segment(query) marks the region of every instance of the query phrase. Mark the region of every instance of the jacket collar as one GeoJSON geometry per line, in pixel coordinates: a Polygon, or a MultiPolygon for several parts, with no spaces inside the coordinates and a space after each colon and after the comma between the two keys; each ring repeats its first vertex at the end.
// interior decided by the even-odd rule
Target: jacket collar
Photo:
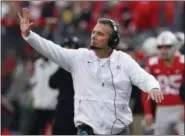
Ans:
{"type": "MultiPolygon", "coordinates": [[[[88,59],[89,62],[93,62],[99,60],[101,59],[97,57],[95,52],[92,50],[90,50],[90,57],[89,55],[88,59]]],[[[111,63],[114,62],[115,62],[117,56],[117,52],[118,51],[114,50],[113,51],[109,57],[107,58],[110,58],[111,63]]]]}

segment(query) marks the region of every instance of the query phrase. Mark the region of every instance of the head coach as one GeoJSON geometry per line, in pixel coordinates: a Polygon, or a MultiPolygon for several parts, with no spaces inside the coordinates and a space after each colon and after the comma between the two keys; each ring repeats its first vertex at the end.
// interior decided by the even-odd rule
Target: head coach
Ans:
{"type": "Polygon", "coordinates": [[[120,38],[118,25],[113,20],[106,18],[100,18],[94,28],[91,35],[91,42],[90,49],[66,49],[50,41],[43,38],[30,30],[33,25],[29,20],[29,10],[23,7],[22,16],[19,12],[20,27],[23,38],[34,48],[39,52],[59,65],[67,71],[71,73],[72,76],[75,94],[74,99],[74,121],[75,125],[78,129],[78,134],[129,134],[128,126],[133,120],[131,111],[129,107],[129,102],[132,84],[147,92],[149,97],[157,102],[161,102],[163,100],[163,96],[159,84],[154,77],[141,68],[129,55],[123,52],[114,50],[118,44],[120,38]]]}

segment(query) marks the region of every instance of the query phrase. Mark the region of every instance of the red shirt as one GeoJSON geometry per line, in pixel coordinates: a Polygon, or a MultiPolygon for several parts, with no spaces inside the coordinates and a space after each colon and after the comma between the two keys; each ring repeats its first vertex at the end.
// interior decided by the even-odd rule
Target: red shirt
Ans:
{"type": "MultiPolygon", "coordinates": [[[[158,80],[160,84],[161,90],[162,91],[164,96],[164,101],[163,99],[162,103],[159,103],[158,106],[168,106],[179,105],[183,104],[183,102],[180,97],[179,94],[179,90],[180,86],[184,80],[184,56],[180,56],[174,56],[174,60],[172,65],[171,66],[167,66],[161,58],[157,57],[150,57],[146,65],[146,70],[151,74],[158,80]]],[[[149,100],[147,103],[146,98],[147,100],[147,94],[143,92],[142,97],[142,101],[144,108],[144,113],[146,114],[150,114],[151,112],[151,104],[149,100]]]]}

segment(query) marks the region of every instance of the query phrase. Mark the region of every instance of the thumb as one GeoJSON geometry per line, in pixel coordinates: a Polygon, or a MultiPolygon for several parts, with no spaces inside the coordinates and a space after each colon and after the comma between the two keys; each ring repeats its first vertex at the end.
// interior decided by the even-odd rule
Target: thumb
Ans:
{"type": "Polygon", "coordinates": [[[34,24],[32,21],[29,25],[30,28],[33,28],[34,24]]]}

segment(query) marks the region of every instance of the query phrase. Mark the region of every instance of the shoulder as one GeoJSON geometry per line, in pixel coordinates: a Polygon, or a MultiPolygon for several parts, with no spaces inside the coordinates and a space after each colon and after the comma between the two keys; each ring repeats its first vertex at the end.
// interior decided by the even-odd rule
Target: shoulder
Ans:
{"type": "Polygon", "coordinates": [[[91,60],[97,57],[96,56],[96,55],[94,51],[87,48],[79,48],[78,50],[77,48],[78,56],[75,56],[77,57],[73,59],[82,60],[88,60],[86,59],[91,60]]]}
{"type": "Polygon", "coordinates": [[[126,53],[121,51],[117,51],[118,57],[121,62],[125,64],[123,65],[133,63],[137,63],[138,64],[134,58],[130,55],[126,53]]]}
{"type": "Polygon", "coordinates": [[[78,48],[80,49],[76,49],[74,50],[78,50],[79,53],[83,53],[91,51],[90,50],[86,48],[78,48]]]}
{"type": "Polygon", "coordinates": [[[132,56],[126,53],[121,51],[117,51],[116,53],[117,55],[117,59],[120,65],[123,65],[121,66],[127,69],[134,68],[135,68],[139,66],[140,65],[136,62],[134,58],[132,58],[132,56]]]}
{"type": "Polygon", "coordinates": [[[177,56],[179,60],[180,65],[181,64],[184,64],[185,58],[184,59],[185,56],[184,55],[181,55],[177,56]]]}
{"type": "Polygon", "coordinates": [[[82,56],[86,55],[90,53],[90,50],[86,48],[81,48],[77,49],[73,49],[77,51],[78,55],[82,55],[82,56]]]}
{"type": "Polygon", "coordinates": [[[115,51],[115,54],[119,60],[132,59],[133,59],[130,55],[122,51],[115,51]]]}
{"type": "Polygon", "coordinates": [[[148,59],[148,65],[152,66],[158,64],[159,62],[159,57],[157,56],[153,57],[152,57],[148,59]]]}

